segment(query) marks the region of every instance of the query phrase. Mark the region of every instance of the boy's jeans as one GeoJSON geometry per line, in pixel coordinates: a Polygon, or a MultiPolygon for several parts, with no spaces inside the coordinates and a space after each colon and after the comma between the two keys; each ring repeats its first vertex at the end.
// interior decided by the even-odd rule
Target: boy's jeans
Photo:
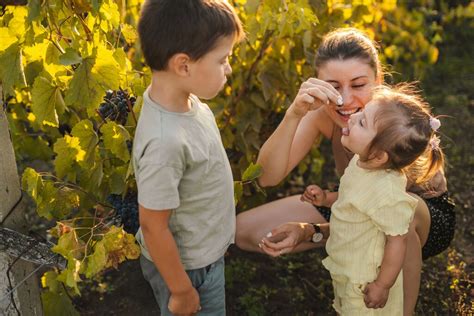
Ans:
{"type": "MultiPolygon", "coordinates": [[[[215,262],[203,268],[192,270],[186,270],[187,273],[193,285],[199,293],[201,309],[197,315],[216,316],[221,316],[226,314],[225,305],[225,287],[224,264],[224,258],[222,257],[215,262]]],[[[170,293],[163,279],[153,263],[147,259],[142,255],[140,258],[141,269],[145,278],[150,284],[161,311],[161,315],[168,316],[172,315],[168,308],[170,293]]]]}

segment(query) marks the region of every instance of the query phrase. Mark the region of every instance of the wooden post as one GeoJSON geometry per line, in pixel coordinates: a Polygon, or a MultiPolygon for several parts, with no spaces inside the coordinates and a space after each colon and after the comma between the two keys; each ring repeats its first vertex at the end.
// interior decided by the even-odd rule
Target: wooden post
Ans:
{"type": "MultiPolygon", "coordinates": [[[[2,249],[0,249],[0,315],[37,315],[39,316],[43,314],[40,296],[40,288],[38,280],[35,274],[34,274],[23,282],[34,270],[34,264],[10,256],[2,249]],[[11,288],[19,287],[10,294],[11,288]]],[[[24,213],[25,207],[21,201],[21,193],[20,182],[6,115],[3,109],[3,102],[0,102],[0,217],[1,226],[7,228],[20,232],[26,232],[27,228],[24,213]]],[[[0,101],[3,100],[2,87],[0,83],[0,101]]]]}

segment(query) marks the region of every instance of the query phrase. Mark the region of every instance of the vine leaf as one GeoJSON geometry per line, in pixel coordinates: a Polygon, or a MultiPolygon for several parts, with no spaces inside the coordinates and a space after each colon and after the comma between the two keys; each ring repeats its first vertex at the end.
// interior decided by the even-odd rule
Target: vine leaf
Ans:
{"type": "Polygon", "coordinates": [[[51,79],[41,75],[35,79],[32,91],[32,110],[41,124],[57,127],[59,124],[57,111],[58,107],[61,111],[65,106],[64,101],[59,87],[54,84],[51,79]]]}
{"type": "Polygon", "coordinates": [[[94,129],[92,122],[86,119],[79,122],[73,127],[71,132],[73,136],[79,138],[80,147],[87,153],[84,159],[87,163],[91,165],[94,163],[95,153],[95,148],[99,140],[98,136],[94,129]]]}
{"type": "Polygon", "coordinates": [[[104,92],[109,89],[116,91],[119,87],[120,78],[117,74],[121,73],[119,65],[113,57],[113,52],[102,46],[94,49],[95,53],[88,57],[84,58],[81,64],[76,70],[70,84],[66,97],[66,104],[80,108],[86,107],[89,116],[95,115],[95,110],[101,102],[104,92]]]}
{"type": "Polygon", "coordinates": [[[80,63],[82,60],[82,59],[76,50],[72,48],[66,48],[65,53],[59,56],[59,62],[63,65],[67,66],[80,63]]]}
{"type": "Polygon", "coordinates": [[[101,242],[108,253],[108,255],[106,267],[112,267],[117,268],[120,263],[127,259],[137,259],[140,254],[140,247],[136,244],[134,236],[125,232],[121,227],[111,226],[110,230],[107,232],[101,242]]]}
{"type": "Polygon", "coordinates": [[[78,284],[81,280],[79,272],[81,267],[81,265],[80,261],[71,256],[68,257],[68,262],[67,269],[63,270],[60,274],[57,279],[65,284],[69,287],[72,288],[77,295],[80,295],[80,290],[79,292],[78,284]]]}
{"type": "Polygon", "coordinates": [[[250,164],[244,172],[242,176],[242,181],[249,181],[254,180],[260,176],[262,175],[263,171],[262,167],[260,165],[251,163],[250,164]]]}
{"type": "Polygon", "coordinates": [[[53,315],[76,316],[81,315],[76,310],[72,302],[63,290],[58,293],[50,291],[46,291],[41,294],[42,303],[44,311],[44,315],[53,315]]]}
{"type": "Polygon", "coordinates": [[[107,261],[107,255],[105,247],[102,241],[100,241],[95,245],[94,249],[94,253],[88,258],[86,271],[85,274],[87,278],[90,278],[98,273],[104,269],[106,265],[107,261]]]}
{"type": "Polygon", "coordinates": [[[59,178],[63,178],[67,175],[72,177],[74,162],[79,162],[84,160],[86,153],[81,147],[79,138],[66,135],[62,138],[58,139],[54,145],[54,151],[57,155],[55,159],[55,168],[56,174],[59,178]]]}
{"type": "Polygon", "coordinates": [[[71,230],[61,235],[59,238],[57,245],[53,246],[51,250],[56,253],[61,255],[68,260],[68,270],[69,268],[69,264],[71,261],[71,259],[80,258],[82,253],[84,242],[78,238],[75,230],[71,230]]]}
{"type": "Polygon", "coordinates": [[[4,93],[7,95],[15,95],[14,87],[16,86],[17,88],[26,86],[26,80],[22,63],[21,61],[22,57],[21,49],[18,43],[14,43],[7,48],[0,56],[0,81],[2,82],[4,93]]]}
{"type": "Polygon", "coordinates": [[[100,130],[103,135],[103,139],[105,147],[109,150],[116,156],[123,161],[127,163],[130,159],[130,155],[126,143],[127,140],[130,140],[130,135],[124,127],[113,122],[108,122],[102,126],[100,130]]]}

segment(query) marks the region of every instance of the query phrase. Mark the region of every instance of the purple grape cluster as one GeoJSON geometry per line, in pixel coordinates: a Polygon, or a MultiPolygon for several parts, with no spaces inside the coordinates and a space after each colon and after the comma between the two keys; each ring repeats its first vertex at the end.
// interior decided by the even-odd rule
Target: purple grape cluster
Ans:
{"type": "Polygon", "coordinates": [[[118,89],[117,91],[107,90],[102,102],[97,110],[99,114],[103,120],[109,119],[123,125],[127,122],[128,114],[135,103],[136,99],[134,96],[130,96],[127,90],[118,89]]]}
{"type": "Polygon", "coordinates": [[[123,226],[125,231],[131,234],[135,234],[138,230],[139,226],[137,192],[128,192],[124,198],[122,198],[122,195],[112,194],[107,197],[107,202],[111,204],[120,220],[120,222],[123,226]]]}

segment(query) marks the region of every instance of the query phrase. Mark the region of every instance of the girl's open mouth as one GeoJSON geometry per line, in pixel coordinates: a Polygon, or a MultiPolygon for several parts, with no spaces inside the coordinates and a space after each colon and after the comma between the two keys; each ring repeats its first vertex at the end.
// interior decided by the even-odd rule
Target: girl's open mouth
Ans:
{"type": "Polygon", "coordinates": [[[349,136],[350,131],[348,127],[344,127],[343,129],[342,127],[342,135],[345,136],[349,136]]]}

